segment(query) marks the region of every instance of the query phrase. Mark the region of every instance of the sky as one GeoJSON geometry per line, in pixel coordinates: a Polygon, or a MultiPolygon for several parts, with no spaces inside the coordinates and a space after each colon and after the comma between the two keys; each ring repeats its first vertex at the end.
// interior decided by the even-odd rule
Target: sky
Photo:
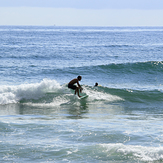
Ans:
{"type": "Polygon", "coordinates": [[[163,0],[0,0],[0,25],[33,25],[54,26],[52,25],[61,26],[163,26],[163,0]]]}

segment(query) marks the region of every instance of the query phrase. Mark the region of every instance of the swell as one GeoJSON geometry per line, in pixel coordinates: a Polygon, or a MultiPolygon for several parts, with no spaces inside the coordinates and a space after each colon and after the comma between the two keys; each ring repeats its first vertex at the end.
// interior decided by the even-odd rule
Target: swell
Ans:
{"type": "Polygon", "coordinates": [[[75,67],[74,66],[70,67],[62,68],[62,69],[65,73],[74,72],[78,74],[79,71],[83,72],[82,73],[82,74],[92,76],[92,77],[104,75],[104,76],[108,75],[112,75],[112,78],[118,77],[117,74],[122,75],[122,74],[127,75],[139,75],[140,73],[146,75],[159,75],[161,78],[161,76],[163,72],[163,61],[149,61],[145,62],[136,62],[130,63],[132,62],[126,63],[116,63],[95,65],[85,66],[79,67],[81,66],[75,67]]]}
{"type": "Polygon", "coordinates": [[[163,61],[147,61],[149,62],[144,62],[128,63],[123,63],[117,64],[111,63],[113,64],[104,65],[92,66],[92,68],[97,69],[104,71],[108,71],[106,70],[113,71],[118,71],[118,70],[124,73],[126,72],[127,73],[134,73],[143,72],[152,73],[159,72],[163,72],[163,61]]]}
{"type": "Polygon", "coordinates": [[[143,103],[149,103],[162,102],[163,98],[162,99],[163,95],[163,92],[159,90],[146,90],[144,91],[136,90],[120,89],[106,88],[109,93],[113,95],[116,95],[120,97],[126,101],[130,102],[143,103]]]}

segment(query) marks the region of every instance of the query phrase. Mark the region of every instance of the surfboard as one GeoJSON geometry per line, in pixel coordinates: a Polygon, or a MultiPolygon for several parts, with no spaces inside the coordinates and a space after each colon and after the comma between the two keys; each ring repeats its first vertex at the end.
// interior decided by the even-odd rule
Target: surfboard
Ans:
{"type": "Polygon", "coordinates": [[[83,99],[88,97],[88,95],[83,95],[85,96],[80,97],[80,99],[83,99]]]}

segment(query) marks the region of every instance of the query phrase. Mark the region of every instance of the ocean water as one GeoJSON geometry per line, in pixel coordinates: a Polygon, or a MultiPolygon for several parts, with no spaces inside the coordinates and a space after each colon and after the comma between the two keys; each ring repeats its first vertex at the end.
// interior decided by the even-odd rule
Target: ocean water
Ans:
{"type": "Polygon", "coordinates": [[[37,163],[70,162],[74,163],[79,162],[83,162],[136,163],[153,162],[158,163],[163,162],[163,71],[163,27],[61,27],[53,26],[49,27],[43,26],[0,26],[0,72],[1,76],[0,85],[0,162],[11,163],[20,163],[24,162],[37,163]],[[83,76],[80,82],[83,88],[82,95],[89,95],[86,99],[80,99],[74,95],[74,91],[67,88],[67,83],[79,75],[83,76]],[[96,82],[100,83],[98,87],[93,87],[96,82]]]}

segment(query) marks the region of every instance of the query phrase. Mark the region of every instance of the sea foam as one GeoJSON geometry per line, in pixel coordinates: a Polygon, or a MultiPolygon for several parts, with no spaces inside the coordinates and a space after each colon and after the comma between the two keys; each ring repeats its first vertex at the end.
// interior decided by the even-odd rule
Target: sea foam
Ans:
{"type": "Polygon", "coordinates": [[[41,83],[24,84],[19,85],[15,86],[10,86],[8,85],[0,86],[0,104],[2,105],[12,103],[18,103],[20,100],[25,99],[38,99],[44,96],[46,94],[44,93],[51,92],[49,91],[55,92],[61,88],[60,84],[55,80],[51,80],[45,79],[40,82],[41,83]]]}
{"type": "Polygon", "coordinates": [[[101,144],[99,145],[103,148],[103,152],[106,152],[108,155],[108,157],[115,156],[116,153],[116,156],[120,156],[115,158],[117,159],[121,159],[123,156],[127,161],[130,158],[141,161],[148,161],[146,162],[153,161],[162,161],[163,159],[163,147],[151,147],[136,145],[126,145],[119,143],[114,144],[115,143],[111,144],[101,144]]]}

